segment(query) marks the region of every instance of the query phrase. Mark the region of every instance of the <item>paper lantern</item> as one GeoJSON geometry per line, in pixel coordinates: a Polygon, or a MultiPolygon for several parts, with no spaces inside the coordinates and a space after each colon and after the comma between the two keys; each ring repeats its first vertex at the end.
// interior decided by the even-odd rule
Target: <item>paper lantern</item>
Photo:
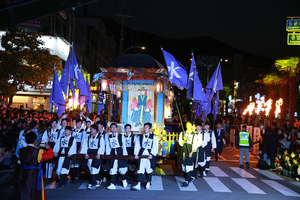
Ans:
{"type": "Polygon", "coordinates": [[[106,91],[107,92],[108,87],[108,83],[107,80],[102,80],[101,83],[101,91],[106,91]]]}
{"type": "Polygon", "coordinates": [[[163,91],[163,85],[161,81],[159,81],[155,83],[155,89],[156,93],[162,93],[163,91]]]}

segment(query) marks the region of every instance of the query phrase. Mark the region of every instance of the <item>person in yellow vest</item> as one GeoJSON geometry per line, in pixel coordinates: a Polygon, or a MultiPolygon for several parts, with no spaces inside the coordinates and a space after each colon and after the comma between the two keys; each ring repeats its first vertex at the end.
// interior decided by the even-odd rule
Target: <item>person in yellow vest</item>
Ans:
{"type": "Polygon", "coordinates": [[[243,168],[243,155],[245,155],[246,159],[246,166],[248,170],[249,168],[249,150],[252,146],[252,143],[250,135],[247,131],[247,126],[245,125],[242,126],[242,130],[239,134],[237,138],[237,142],[239,149],[239,158],[240,168],[243,168]]]}

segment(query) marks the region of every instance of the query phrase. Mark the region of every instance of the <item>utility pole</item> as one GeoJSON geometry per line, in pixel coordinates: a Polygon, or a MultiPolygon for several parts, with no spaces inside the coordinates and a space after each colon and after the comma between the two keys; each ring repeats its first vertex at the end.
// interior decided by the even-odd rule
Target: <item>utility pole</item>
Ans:
{"type": "Polygon", "coordinates": [[[129,16],[125,15],[126,5],[126,0],[124,0],[123,3],[123,13],[122,15],[118,14],[117,15],[117,16],[121,16],[122,18],[121,28],[120,41],[119,51],[119,55],[122,55],[123,54],[124,40],[124,25],[125,17],[131,17],[133,16],[129,16]]]}

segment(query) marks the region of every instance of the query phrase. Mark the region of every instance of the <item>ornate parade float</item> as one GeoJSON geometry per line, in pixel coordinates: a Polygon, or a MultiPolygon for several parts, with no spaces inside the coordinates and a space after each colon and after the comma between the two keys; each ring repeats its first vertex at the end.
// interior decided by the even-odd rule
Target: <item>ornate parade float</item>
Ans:
{"type": "Polygon", "coordinates": [[[105,111],[108,113],[107,119],[108,123],[114,122],[118,123],[119,127],[121,128],[120,132],[124,132],[124,124],[131,124],[133,133],[142,133],[144,123],[151,122],[155,133],[158,137],[160,141],[160,154],[163,155],[170,153],[175,138],[167,137],[166,133],[164,130],[164,120],[172,117],[172,110],[171,110],[174,94],[168,79],[167,71],[163,65],[150,56],[145,54],[125,54],[119,56],[111,61],[105,68],[100,68],[102,73],[96,75],[101,88],[100,97],[100,103],[103,103],[105,111]]]}

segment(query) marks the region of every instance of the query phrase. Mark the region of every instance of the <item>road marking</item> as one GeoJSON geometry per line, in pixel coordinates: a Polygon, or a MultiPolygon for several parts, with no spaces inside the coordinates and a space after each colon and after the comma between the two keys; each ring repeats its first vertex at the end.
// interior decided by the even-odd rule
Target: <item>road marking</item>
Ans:
{"type": "Polygon", "coordinates": [[[192,182],[190,183],[189,183],[188,187],[181,187],[181,185],[185,180],[185,179],[181,177],[175,176],[176,180],[180,190],[183,191],[198,191],[195,186],[192,182]]]}
{"type": "Polygon", "coordinates": [[[251,174],[243,169],[242,169],[238,167],[230,167],[230,168],[242,177],[245,178],[257,178],[255,177],[251,174]]]}
{"type": "Polygon", "coordinates": [[[52,183],[45,187],[45,189],[56,189],[56,188],[58,184],[59,183],[53,182],[52,183]]]}
{"type": "Polygon", "coordinates": [[[162,177],[160,176],[152,176],[151,186],[149,190],[164,190],[163,186],[162,177]]]}
{"type": "Polygon", "coordinates": [[[228,177],[228,175],[218,167],[216,166],[212,166],[211,165],[210,170],[216,177],[228,177]]]}
{"type": "Polygon", "coordinates": [[[204,177],[204,179],[212,189],[216,192],[231,192],[231,190],[226,187],[218,178],[210,177],[204,177]]]}
{"type": "MultiPolygon", "coordinates": [[[[239,160],[229,160],[224,157],[220,155],[219,154],[219,158],[223,159],[222,160],[218,160],[218,162],[221,161],[234,162],[239,162],[239,160]]],[[[250,163],[257,163],[257,161],[250,161],[250,163]]],[[[212,159],[212,161],[213,161],[213,160],[212,159]]]]}
{"type": "Polygon", "coordinates": [[[275,181],[271,180],[260,180],[265,183],[279,192],[286,196],[291,196],[300,197],[300,195],[292,190],[280,184],[275,181]]]}
{"type": "Polygon", "coordinates": [[[267,170],[262,170],[257,168],[253,168],[253,169],[267,177],[274,180],[286,180],[284,179],[281,177],[280,177],[277,175],[267,170]]]}
{"type": "Polygon", "coordinates": [[[232,178],[233,182],[234,181],[249,193],[254,194],[266,194],[266,193],[253,184],[247,180],[242,178],[232,178]]]}
{"type": "Polygon", "coordinates": [[[224,157],[220,155],[218,157],[222,159],[223,161],[227,161],[228,160],[224,157]]]}
{"type": "Polygon", "coordinates": [[[291,182],[291,183],[299,187],[300,187],[300,182],[289,181],[291,182]]]}

